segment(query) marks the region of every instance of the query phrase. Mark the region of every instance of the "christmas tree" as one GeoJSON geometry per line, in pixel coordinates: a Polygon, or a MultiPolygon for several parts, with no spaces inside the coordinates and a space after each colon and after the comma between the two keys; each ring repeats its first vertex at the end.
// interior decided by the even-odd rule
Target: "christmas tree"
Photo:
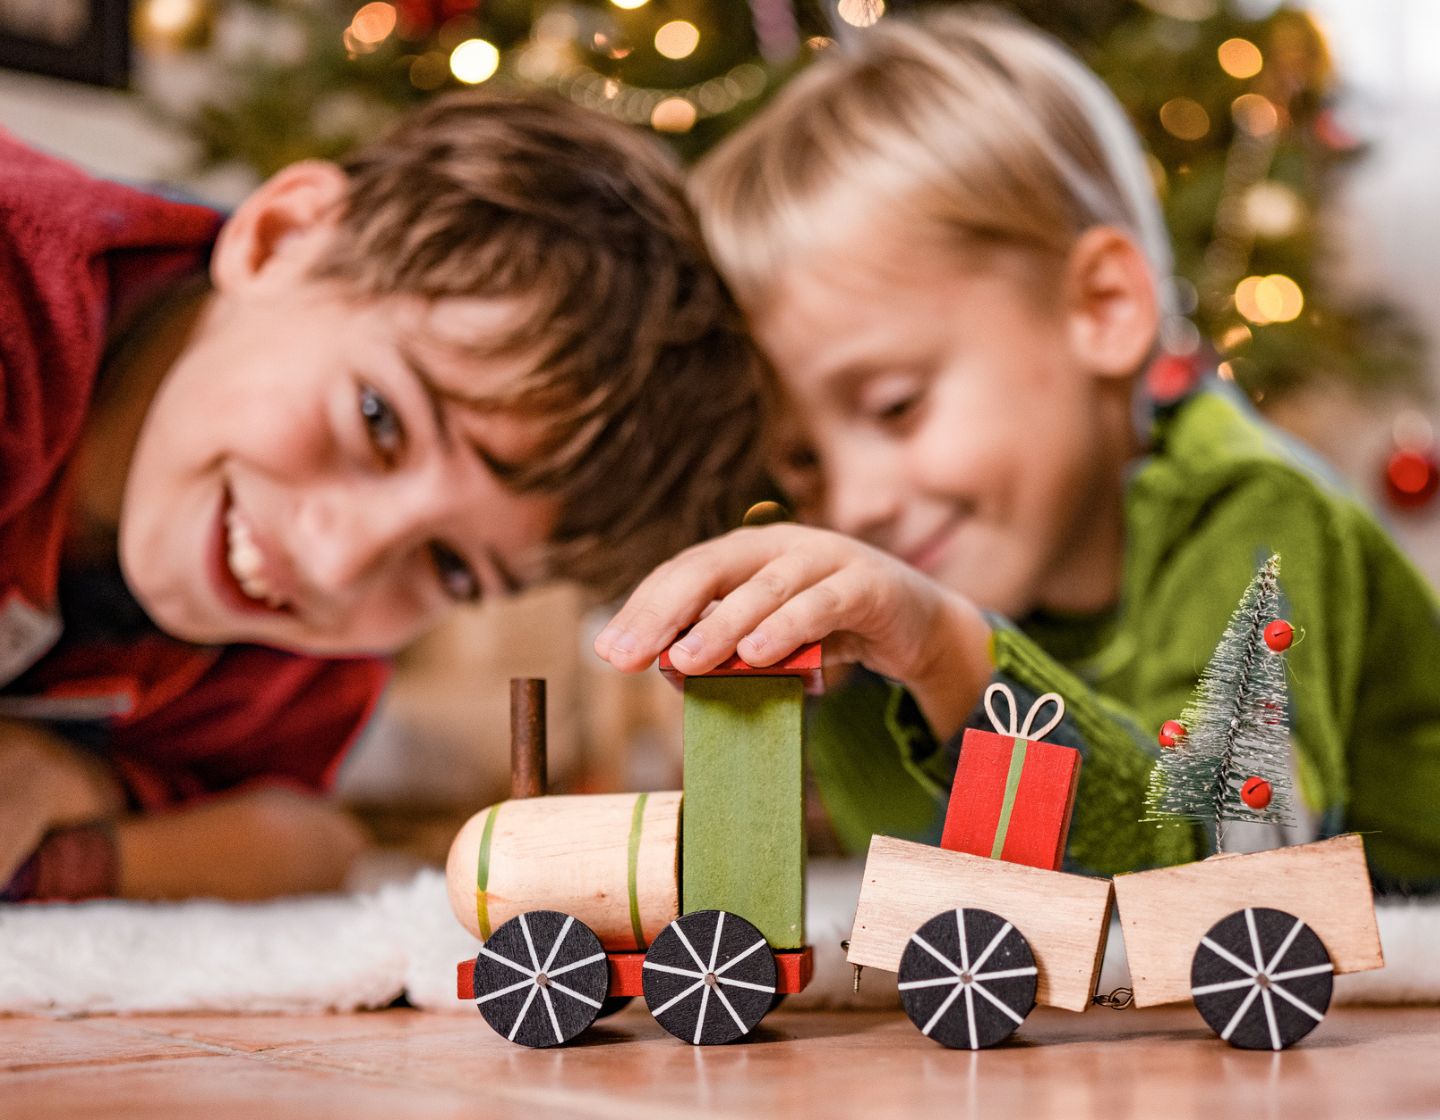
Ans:
{"type": "Polygon", "coordinates": [[[1290,775],[1286,669],[1282,654],[1292,639],[1289,623],[1279,617],[1279,556],[1271,556],[1250,583],[1178,724],[1169,721],[1161,731],[1162,755],[1151,775],[1145,820],[1160,821],[1183,819],[1215,824],[1217,852],[1223,850],[1223,823],[1237,821],[1290,825],[1294,823],[1290,775]]]}
{"type": "MultiPolygon", "coordinates": [[[[658,134],[688,159],[698,156],[747,117],[807,62],[859,35],[884,17],[925,6],[913,1],[859,0],[136,0],[137,39],[143,47],[204,49],[217,94],[197,104],[164,107],[162,111],[195,141],[201,168],[239,163],[264,176],[303,156],[334,157],[379,130],[404,107],[443,90],[490,82],[544,88],[658,134]]],[[[1390,306],[1330,291],[1321,214],[1342,169],[1364,151],[1336,111],[1337,85],[1323,33],[1310,14],[1284,4],[1210,0],[999,0],[1006,7],[1070,44],[1113,89],[1144,140],[1176,249],[1173,308],[1161,329],[1168,352],[1209,364],[1261,401],[1319,376],[1358,387],[1415,386],[1421,372],[1418,335],[1390,306]]]]}

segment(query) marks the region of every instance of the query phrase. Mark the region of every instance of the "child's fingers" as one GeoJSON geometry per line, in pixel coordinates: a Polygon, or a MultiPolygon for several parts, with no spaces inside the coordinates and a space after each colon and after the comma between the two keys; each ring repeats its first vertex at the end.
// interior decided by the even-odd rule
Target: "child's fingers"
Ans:
{"type": "Polygon", "coordinates": [[[863,612],[865,600],[870,593],[852,565],[831,574],[788,600],[761,621],[737,643],[737,652],[746,660],[758,664],[767,664],[803,644],[824,639],[837,631],[851,630],[863,612]]]}
{"type": "MultiPolygon", "coordinates": [[[[709,671],[736,651],[737,643],[780,606],[815,583],[834,568],[811,555],[793,549],[775,557],[732,591],[704,618],[689,630],[670,650],[671,661],[682,673],[695,674],[709,671]]],[[[769,665],[793,649],[767,646],[763,656],[757,656],[753,664],[769,665]]]]}
{"type": "MultiPolygon", "coordinates": [[[[794,525],[772,525],[737,530],[723,537],[692,547],[664,564],[643,581],[595,641],[596,653],[624,671],[644,669],[684,628],[691,625],[712,602],[723,599],[775,559],[792,552],[827,556],[843,538],[794,525]]],[[[720,662],[726,654],[717,656],[707,667],[720,662]]],[[[683,663],[686,651],[679,651],[683,663]]],[[[692,665],[692,671],[704,671],[692,665]]]]}
{"type": "Polygon", "coordinates": [[[693,622],[712,601],[722,598],[783,549],[783,542],[775,535],[752,529],[741,530],[691,548],[659,567],[638,586],[621,609],[594,642],[596,653],[622,670],[633,671],[646,667],[674,638],[681,629],[693,622]]]}
{"type": "Polygon", "coordinates": [[[620,610],[594,640],[596,654],[623,670],[632,671],[646,667],[682,626],[706,610],[718,595],[711,587],[719,574],[706,578],[683,555],[654,570],[632,593],[620,610]]]}

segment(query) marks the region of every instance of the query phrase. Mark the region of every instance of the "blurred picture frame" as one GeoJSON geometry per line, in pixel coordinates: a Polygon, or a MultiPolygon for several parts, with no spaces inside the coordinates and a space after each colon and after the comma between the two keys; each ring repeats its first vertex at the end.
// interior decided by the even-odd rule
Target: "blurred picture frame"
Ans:
{"type": "Polygon", "coordinates": [[[120,88],[128,87],[130,76],[130,0],[0,0],[0,66],[88,84],[120,88]]]}

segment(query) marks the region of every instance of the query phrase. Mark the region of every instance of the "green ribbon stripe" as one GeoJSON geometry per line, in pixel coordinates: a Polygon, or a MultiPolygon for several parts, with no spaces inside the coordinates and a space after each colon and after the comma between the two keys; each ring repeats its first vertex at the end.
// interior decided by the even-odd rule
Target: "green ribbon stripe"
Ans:
{"type": "Polygon", "coordinates": [[[633,811],[628,843],[628,856],[627,879],[630,917],[636,950],[645,948],[642,925],[638,901],[638,863],[645,805],[648,799],[648,793],[640,793],[637,798],[633,811]]]}
{"type": "Polygon", "coordinates": [[[1024,738],[1016,738],[1013,748],[1000,812],[990,858],[999,859],[1003,850],[1026,757],[1028,740],[1024,738]]]}
{"type": "Polygon", "coordinates": [[[490,939],[491,931],[488,910],[488,898],[487,891],[491,843],[495,822],[500,804],[491,807],[486,817],[478,856],[476,886],[476,905],[477,919],[482,941],[490,939]]]}

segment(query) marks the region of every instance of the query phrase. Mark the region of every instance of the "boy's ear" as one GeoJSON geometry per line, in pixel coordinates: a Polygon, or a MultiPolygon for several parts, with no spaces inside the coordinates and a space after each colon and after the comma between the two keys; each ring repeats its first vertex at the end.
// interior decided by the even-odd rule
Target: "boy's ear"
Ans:
{"type": "Polygon", "coordinates": [[[211,278],[216,290],[225,291],[241,287],[276,267],[305,268],[314,260],[326,237],[332,233],[348,181],[344,171],[335,164],[317,160],[307,160],[288,166],[269,178],[240,204],[223,226],[211,257],[211,278]]]}
{"type": "Polygon", "coordinates": [[[1071,346],[1086,368],[1103,377],[1127,377],[1140,370],[1155,346],[1159,327],[1159,310],[1155,279],[1143,252],[1129,235],[1109,227],[1097,227],[1082,234],[1069,254],[1064,281],[1064,295],[1071,346]]]}

